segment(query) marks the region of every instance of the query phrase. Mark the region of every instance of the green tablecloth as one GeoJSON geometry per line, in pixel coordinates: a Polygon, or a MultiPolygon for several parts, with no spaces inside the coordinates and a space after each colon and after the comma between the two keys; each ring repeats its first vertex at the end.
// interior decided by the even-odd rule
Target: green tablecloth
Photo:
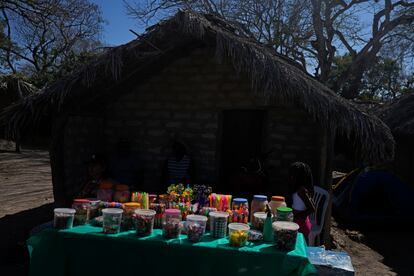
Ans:
{"type": "Polygon", "coordinates": [[[185,275],[306,275],[315,272],[315,269],[306,256],[306,244],[302,234],[298,235],[296,250],[287,253],[277,250],[274,245],[261,243],[257,244],[250,244],[241,248],[236,248],[229,246],[227,238],[215,240],[206,235],[202,242],[193,244],[188,241],[185,235],[181,235],[180,239],[166,240],[162,237],[160,229],[155,229],[153,235],[145,238],[138,238],[133,231],[125,232],[115,235],[106,235],[102,233],[102,228],[87,226],[80,226],[67,230],[60,230],[48,229],[30,238],[27,242],[31,258],[30,263],[30,275],[54,275],[89,275],[185,275]]]}

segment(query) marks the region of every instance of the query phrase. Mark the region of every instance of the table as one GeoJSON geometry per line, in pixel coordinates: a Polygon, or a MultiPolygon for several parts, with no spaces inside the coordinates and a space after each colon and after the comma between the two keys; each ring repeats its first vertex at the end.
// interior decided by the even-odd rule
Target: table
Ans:
{"type": "Polygon", "coordinates": [[[27,241],[30,257],[30,275],[89,275],[227,275],[308,275],[316,272],[315,268],[309,261],[306,254],[306,245],[303,235],[299,233],[295,250],[288,252],[282,252],[276,249],[274,244],[253,243],[241,248],[231,247],[226,238],[214,240],[207,233],[202,242],[192,243],[187,240],[185,235],[181,235],[179,239],[165,240],[161,235],[161,229],[155,229],[150,237],[138,238],[133,231],[123,232],[113,235],[106,235],[102,233],[102,228],[85,225],[66,230],[47,229],[32,237],[27,241]]]}

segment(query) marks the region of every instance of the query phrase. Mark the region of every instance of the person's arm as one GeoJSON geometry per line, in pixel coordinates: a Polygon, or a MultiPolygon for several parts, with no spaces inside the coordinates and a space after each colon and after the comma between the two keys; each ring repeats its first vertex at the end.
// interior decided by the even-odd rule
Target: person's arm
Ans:
{"type": "Polygon", "coordinates": [[[306,217],[313,213],[316,209],[312,199],[306,190],[306,189],[303,188],[298,191],[298,195],[302,200],[304,203],[306,207],[306,209],[302,211],[298,211],[295,215],[298,217],[306,217]]]}

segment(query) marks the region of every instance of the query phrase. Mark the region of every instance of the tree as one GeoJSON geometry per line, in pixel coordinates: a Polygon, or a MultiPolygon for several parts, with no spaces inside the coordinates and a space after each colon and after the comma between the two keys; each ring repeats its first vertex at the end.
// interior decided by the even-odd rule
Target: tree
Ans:
{"type": "Polygon", "coordinates": [[[0,5],[0,20],[2,27],[0,45],[0,51],[2,71],[16,73],[23,70],[35,79],[39,84],[43,85],[42,80],[48,79],[47,75],[57,70],[62,63],[74,53],[89,51],[94,48],[99,41],[99,37],[102,27],[103,20],[99,7],[87,0],[1,0],[0,5]]]}

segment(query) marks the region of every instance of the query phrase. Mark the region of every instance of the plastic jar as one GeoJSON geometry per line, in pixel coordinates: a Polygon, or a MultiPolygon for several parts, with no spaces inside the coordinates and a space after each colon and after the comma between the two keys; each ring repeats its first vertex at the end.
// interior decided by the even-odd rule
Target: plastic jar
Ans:
{"type": "Polygon", "coordinates": [[[89,220],[91,220],[99,216],[100,215],[99,213],[100,203],[101,201],[95,198],[88,198],[88,199],[90,203],[90,209],[89,216],[89,220]]]}
{"type": "Polygon", "coordinates": [[[243,198],[234,198],[233,201],[232,205],[232,209],[230,217],[230,222],[246,223],[247,224],[248,223],[249,215],[249,210],[248,203],[247,199],[243,198]]]}
{"type": "Polygon", "coordinates": [[[250,212],[250,222],[252,222],[254,213],[259,212],[265,212],[266,208],[267,203],[268,205],[267,196],[263,195],[254,195],[251,205],[250,212]]]}
{"type": "Polygon", "coordinates": [[[164,214],[163,225],[163,236],[168,239],[174,238],[178,238],[181,232],[181,218],[182,218],[180,210],[176,209],[166,209],[164,214]]]}
{"type": "Polygon", "coordinates": [[[65,208],[58,208],[54,209],[54,228],[59,229],[69,229],[73,227],[74,217],[76,211],[75,209],[65,208]]]}
{"type": "Polygon", "coordinates": [[[227,229],[227,225],[229,214],[226,212],[219,211],[217,212],[210,212],[209,217],[210,215],[210,232],[213,238],[222,238],[226,236],[227,229]]]}
{"type": "Polygon", "coordinates": [[[275,218],[277,215],[277,208],[282,207],[287,207],[285,200],[286,199],[282,196],[272,196],[271,200],[269,204],[269,205],[274,216],[275,218]]]}
{"type": "Polygon", "coordinates": [[[122,224],[122,228],[125,230],[131,230],[135,229],[135,223],[133,218],[136,210],[140,208],[142,206],[138,203],[134,202],[128,202],[123,205],[124,212],[123,215],[122,224]]]}
{"type": "MultiPolygon", "coordinates": [[[[253,228],[262,232],[263,232],[264,228],[265,221],[267,217],[267,213],[265,212],[255,212],[254,215],[253,219],[251,223],[253,228]]],[[[272,217],[273,219],[273,215],[272,213],[272,217]]]]}
{"type": "Polygon", "coordinates": [[[151,203],[149,208],[155,211],[156,211],[155,217],[154,220],[154,227],[157,228],[162,228],[163,214],[164,216],[165,209],[165,205],[162,203],[151,203]]]}
{"type": "Polygon", "coordinates": [[[113,199],[116,202],[120,202],[122,203],[129,202],[131,197],[130,195],[129,186],[127,185],[116,185],[114,194],[113,199]]]}
{"type": "Polygon", "coordinates": [[[102,210],[103,218],[103,232],[106,234],[116,234],[120,232],[120,228],[121,224],[123,211],[122,209],[114,208],[107,208],[102,210]]]}
{"type": "Polygon", "coordinates": [[[207,216],[197,215],[188,215],[187,217],[187,221],[186,226],[188,238],[191,242],[197,242],[201,241],[202,237],[205,232],[207,220],[207,216]]]}
{"type": "Polygon", "coordinates": [[[276,220],[279,221],[284,221],[293,222],[293,218],[294,220],[292,209],[288,207],[280,207],[276,209],[276,220]]]}
{"type": "Polygon", "coordinates": [[[98,200],[104,201],[107,202],[112,202],[113,200],[113,185],[111,182],[107,181],[102,181],[99,185],[97,191],[97,196],[98,200]]]}
{"type": "Polygon", "coordinates": [[[151,235],[153,230],[154,224],[154,219],[156,212],[156,211],[148,209],[136,209],[135,211],[135,215],[136,231],[137,235],[142,237],[143,236],[147,236],[151,235]]]}
{"type": "Polygon", "coordinates": [[[206,229],[209,230],[210,228],[210,215],[209,217],[210,212],[216,212],[217,210],[217,208],[211,207],[203,207],[201,211],[201,215],[203,215],[207,217],[206,229]]]}
{"type": "Polygon", "coordinates": [[[76,210],[74,217],[74,225],[82,225],[86,224],[89,220],[90,206],[90,201],[86,199],[74,199],[72,206],[72,208],[76,210]]]}
{"type": "Polygon", "coordinates": [[[279,249],[285,251],[290,251],[295,249],[298,230],[299,229],[299,225],[295,223],[291,222],[281,221],[277,221],[272,224],[272,226],[274,235],[274,239],[279,249]]]}
{"type": "Polygon", "coordinates": [[[250,228],[247,224],[237,223],[231,223],[228,225],[229,231],[229,241],[230,245],[234,246],[239,247],[246,245],[248,238],[248,233],[250,229],[250,228]]]}

